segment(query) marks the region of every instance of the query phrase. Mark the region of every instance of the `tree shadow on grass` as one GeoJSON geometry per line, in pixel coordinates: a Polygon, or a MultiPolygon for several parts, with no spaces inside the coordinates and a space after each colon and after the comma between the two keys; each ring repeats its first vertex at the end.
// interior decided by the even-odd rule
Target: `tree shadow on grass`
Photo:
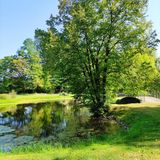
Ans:
{"type": "Polygon", "coordinates": [[[121,117],[121,120],[125,122],[128,126],[128,130],[126,131],[125,131],[122,129],[121,128],[118,132],[117,130],[117,134],[113,135],[109,138],[110,143],[112,144],[116,143],[121,144],[121,143],[131,145],[149,147],[160,147],[160,105],[159,105],[155,107],[148,107],[150,106],[143,107],[131,108],[127,107],[127,109],[123,108],[118,110],[114,112],[118,117],[121,117]]]}

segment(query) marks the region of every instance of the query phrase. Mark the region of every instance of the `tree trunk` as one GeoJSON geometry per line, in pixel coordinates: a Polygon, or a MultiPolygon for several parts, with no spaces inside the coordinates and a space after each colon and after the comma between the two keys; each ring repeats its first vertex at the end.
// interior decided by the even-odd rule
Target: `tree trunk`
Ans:
{"type": "Polygon", "coordinates": [[[105,97],[102,95],[100,95],[100,92],[98,96],[100,98],[96,99],[96,103],[94,103],[91,107],[91,113],[93,113],[92,117],[93,116],[95,118],[103,118],[108,116],[109,112],[109,106],[107,105],[105,105],[105,99],[102,99],[105,97]]]}

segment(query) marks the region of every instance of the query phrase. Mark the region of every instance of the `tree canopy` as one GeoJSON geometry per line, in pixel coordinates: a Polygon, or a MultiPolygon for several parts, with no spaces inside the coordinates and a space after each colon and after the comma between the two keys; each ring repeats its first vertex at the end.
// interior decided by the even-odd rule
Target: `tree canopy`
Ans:
{"type": "Polygon", "coordinates": [[[47,90],[46,82],[45,82],[43,70],[43,66],[42,66],[40,54],[36,48],[35,44],[34,43],[31,39],[26,39],[23,44],[23,45],[17,52],[14,56],[6,57],[0,61],[0,73],[1,81],[0,85],[1,89],[0,91],[3,92],[9,92],[12,90],[14,90],[19,93],[23,93],[30,92],[28,93],[37,92],[42,92],[47,90]]]}
{"type": "MultiPolygon", "coordinates": [[[[46,50],[47,55],[45,56],[54,64],[53,68],[58,70],[61,76],[65,79],[68,84],[70,91],[75,94],[76,97],[80,97],[85,103],[89,103],[91,106],[91,110],[96,117],[102,116],[109,111],[105,104],[109,100],[110,92],[118,92],[120,89],[125,90],[125,89],[134,94],[139,90],[147,89],[143,83],[153,78],[146,80],[146,76],[153,77],[149,74],[156,72],[155,63],[151,60],[154,59],[153,53],[158,42],[156,38],[156,34],[151,29],[151,23],[145,19],[145,14],[147,7],[147,0],[108,0],[110,1],[104,0],[99,1],[95,0],[59,0],[59,14],[55,17],[51,16],[47,23],[49,27],[48,32],[42,32],[47,34],[48,40],[52,41],[50,49],[46,50]],[[133,84],[136,76],[137,83],[133,84]]],[[[42,35],[39,34],[39,40],[44,42],[48,45],[46,40],[42,41],[42,35]]],[[[41,47],[44,48],[41,41],[41,47]]]]}

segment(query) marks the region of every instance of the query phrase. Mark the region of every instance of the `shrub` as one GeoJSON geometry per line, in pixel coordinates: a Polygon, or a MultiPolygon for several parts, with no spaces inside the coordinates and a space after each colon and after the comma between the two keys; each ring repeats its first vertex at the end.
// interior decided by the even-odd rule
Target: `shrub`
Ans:
{"type": "Polygon", "coordinates": [[[141,103],[141,100],[135,97],[125,97],[116,101],[116,104],[124,104],[137,103],[141,103]]]}

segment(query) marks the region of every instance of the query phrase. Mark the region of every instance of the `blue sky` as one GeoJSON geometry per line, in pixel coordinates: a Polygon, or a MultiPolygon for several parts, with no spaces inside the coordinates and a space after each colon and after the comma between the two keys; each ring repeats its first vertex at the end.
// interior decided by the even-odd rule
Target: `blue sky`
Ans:
{"type": "MultiPolygon", "coordinates": [[[[2,58],[5,56],[12,55],[16,53],[17,49],[19,49],[23,42],[26,38],[33,38],[34,36],[34,30],[37,28],[45,29],[47,28],[46,24],[46,20],[50,17],[50,14],[56,15],[58,11],[57,7],[58,5],[58,0],[0,0],[0,58],[2,58]]],[[[160,0],[149,0],[148,15],[148,19],[149,19],[153,22],[153,26],[156,30],[158,34],[158,38],[160,39],[160,18],[159,14],[160,0]]],[[[160,54],[160,45],[158,50],[159,56],[160,54]]]]}

